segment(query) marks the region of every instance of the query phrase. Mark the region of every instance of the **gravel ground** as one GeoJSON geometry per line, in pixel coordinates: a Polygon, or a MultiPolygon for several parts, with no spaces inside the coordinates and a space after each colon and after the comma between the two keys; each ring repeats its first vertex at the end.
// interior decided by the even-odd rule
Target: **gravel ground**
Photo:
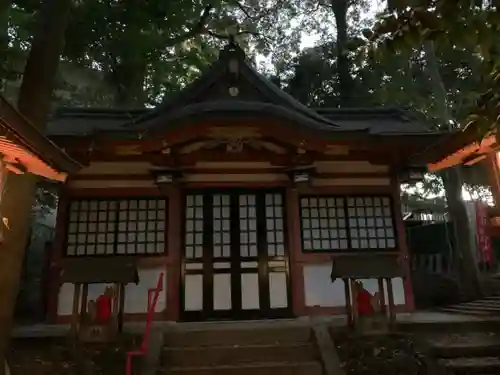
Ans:
{"type": "Polygon", "coordinates": [[[140,340],[132,336],[121,337],[118,342],[107,344],[88,344],[76,346],[64,338],[44,338],[16,339],[12,341],[8,359],[12,375],[116,375],[123,375],[125,371],[126,351],[137,348],[140,340]]]}
{"type": "Polygon", "coordinates": [[[366,336],[344,333],[334,333],[333,337],[341,363],[347,375],[424,375],[428,373],[425,361],[425,355],[421,352],[411,336],[399,334],[385,335],[374,335],[366,336]]]}

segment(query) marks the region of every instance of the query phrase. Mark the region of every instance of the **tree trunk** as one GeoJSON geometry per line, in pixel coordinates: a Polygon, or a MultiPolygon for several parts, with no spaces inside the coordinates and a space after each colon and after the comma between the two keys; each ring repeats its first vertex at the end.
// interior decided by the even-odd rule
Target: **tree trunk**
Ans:
{"type": "MultiPolygon", "coordinates": [[[[45,0],[41,5],[39,16],[39,27],[34,37],[24,72],[18,103],[19,110],[36,126],[43,130],[50,110],[52,90],[64,41],[64,36],[71,4],[71,0],[45,0]]],[[[14,307],[18,291],[21,266],[30,225],[31,209],[34,201],[35,185],[36,179],[30,175],[17,175],[10,173],[6,179],[1,204],[1,211],[4,217],[8,219],[9,229],[4,231],[4,241],[0,245],[0,364],[4,360],[10,336],[14,307]]],[[[4,375],[4,367],[0,365],[0,375],[4,375]]]]}
{"type": "Polygon", "coordinates": [[[337,33],[337,39],[336,43],[337,49],[337,67],[339,83],[339,102],[341,107],[349,106],[351,101],[351,95],[352,81],[350,73],[348,57],[347,56],[346,51],[348,39],[347,30],[348,27],[347,22],[347,13],[349,6],[349,0],[331,0],[331,7],[335,17],[337,33]]]}
{"type": "Polygon", "coordinates": [[[3,90],[7,71],[7,52],[9,40],[8,33],[9,10],[11,5],[11,0],[0,0],[0,75],[0,90],[3,90]]]}
{"type": "Polygon", "coordinates": [[[123,63],[116,66],[111,73],[113,84],[116,88],[115,103],[115,108],[131,109],[132,108],[142,108],[145,104],[145,99],[144,84],[147,68],[145,56],[143,60],[139,59],[135,61],[128,61],[125,57],[123,63]]]}
{"type": "MultiPolygon", "coordinates": [[[[453,224],[455,240],[455,249],[454,258],[455,264],[459,266],[457,270],[462,277],[462,287],[468,298],[475,298],[480,294],[480,290],[478,276],[476,269],[476,261],[473,255],[471,247],[473,237],[471,231],[466,207],[462,197],[462,189],[463,183],[461,175],[461,167],[457,166],[447,170],[441,174],[443,181],[449,211],[453,224]]],[[[450,131],[453,118],[449,112],[447,101],[446,92],[439,70],[439,65],[435,53],[434,43],[430,41],[426,41],[424,47],[427,64],[427,68],[432,90],[436,101],[439,117],[442,123],[447,124],[450,131]]]]}

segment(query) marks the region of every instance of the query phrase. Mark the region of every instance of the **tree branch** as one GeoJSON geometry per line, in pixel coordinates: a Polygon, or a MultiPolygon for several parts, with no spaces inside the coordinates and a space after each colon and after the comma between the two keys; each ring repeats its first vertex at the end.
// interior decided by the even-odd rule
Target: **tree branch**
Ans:
{"type": "Polygon", "coordinates": [[[236,4],[245,15],[250,19],[254,19],[257,17],[255,16],[250,15],[249,11],[248,11],[247,7],[246,7],[242,4],[240,2],[236,2],[236,4]]]}
{"type": "Polygon", "coordinates": [[[175,45],[191,38],[204,32],[206,27],[207,22],[211,12],[214,7],[210,4],[205,7],[201,16],[199,20],[190,29],[190,30],[184,33],[173,38],[168,38],[170,39],[165,40],[165,46],[167,47],[175,45]]]}
{"type": "Polygon", "coordinates": [[[232,34],[220,34],[213,31],[207,30],[206,29],[206,33],[211,36],[215,38],[222,39],[230,39],[237,36],[244,35],[248,34],[256,36],[261,36],[263,35],[259,33],[246,30],[242,31],[232,34]]]}

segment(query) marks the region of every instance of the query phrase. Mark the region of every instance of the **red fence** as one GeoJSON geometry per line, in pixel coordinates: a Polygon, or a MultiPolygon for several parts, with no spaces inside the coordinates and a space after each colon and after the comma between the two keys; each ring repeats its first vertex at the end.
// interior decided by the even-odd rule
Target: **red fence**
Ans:
{"type": "Polygon", "coordinates": [[[127,353],[126,364],[126,375],[131,375],[132,369],[132,357],[144,356],[147,352],[153,316],[154,315],[160,292],[163,290],[163,281],[164,273],[160,273],[158,281],[156,288],[148,289],[148,304],[146,321],[146,325],[142,341],[140,347],[137,351],[130,351],[127,353]]]}

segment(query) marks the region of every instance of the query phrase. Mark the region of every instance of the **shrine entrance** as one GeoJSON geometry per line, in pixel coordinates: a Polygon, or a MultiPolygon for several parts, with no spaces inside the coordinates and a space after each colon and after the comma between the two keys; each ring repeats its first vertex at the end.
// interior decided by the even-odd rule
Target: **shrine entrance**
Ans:
{"type": "Polygon", "coordinates": [[[280,190],[200,190],[187,192],[185,198],[183,258],[181,268],[182,281],[181,300],[181,309],[184,320],[251,319],[288,317],[291,313],[291,300],[284,206],[284,194],[280,190]]]}

